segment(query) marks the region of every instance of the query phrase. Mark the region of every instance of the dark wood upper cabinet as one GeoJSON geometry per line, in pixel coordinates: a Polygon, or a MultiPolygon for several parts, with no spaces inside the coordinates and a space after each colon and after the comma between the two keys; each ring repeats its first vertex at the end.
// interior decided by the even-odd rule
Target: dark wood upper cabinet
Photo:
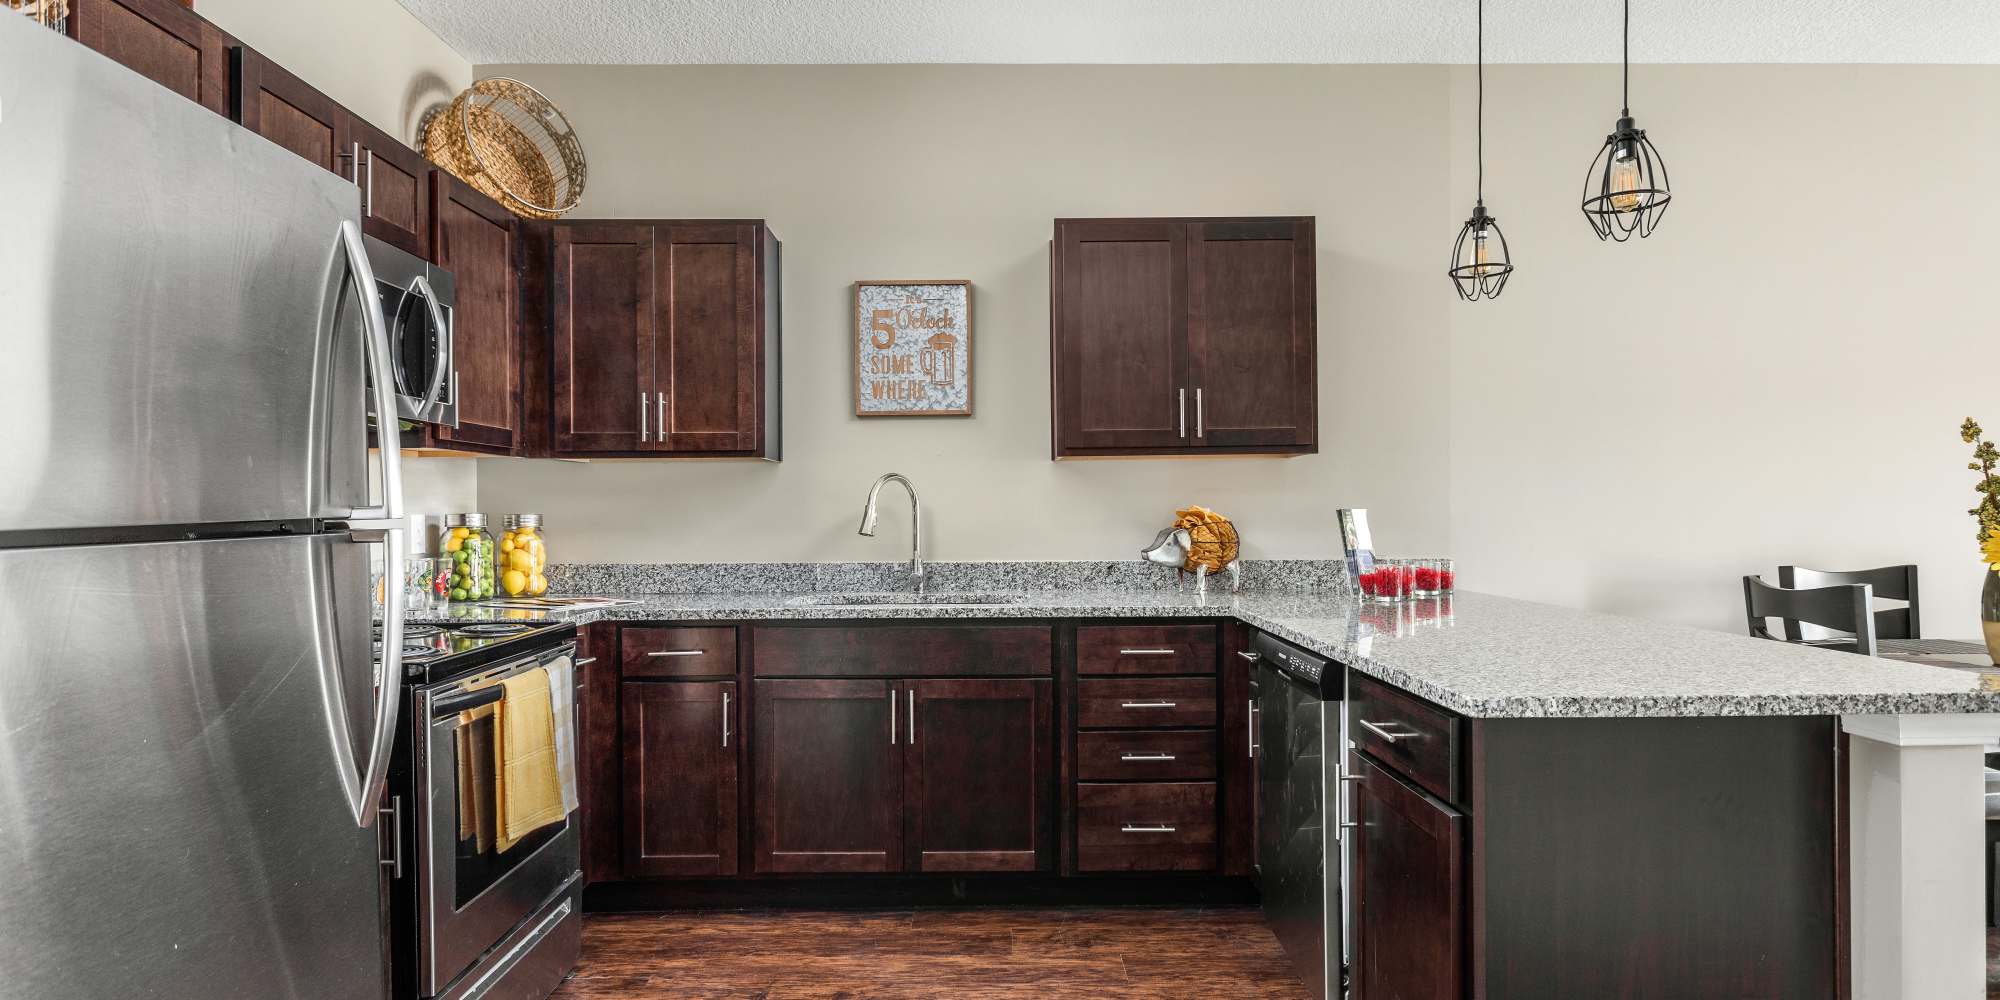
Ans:
{"type": "Polygon", "coordinates": [[[900,684],[883,680],[759,680],[754,682],[755,871],[771,873],[894,872],[903,870],[903,788],[898,727],[900,684]]]}
{"type": "Polygon", "coordinates": [[[555,224],[553,450],[560,456],[674,457],[679,455],[780,458],[778,242],[760,221],[570,222],[555,224]]]}
{"type": "Polygon", "coordinates": [[[432,165],[416,151],[356,115],[346,114],[342,119],[345,130],[341,138],[341,153],[353,167],[350,176],[357,177],[363,194],[363,229],[367,234],[423,258],[431,260],[432,165]]]}
{"type": "Polygon", "coordinates": [[[1316,451],[1316,336],[1314,223],[1311,218],[1058,220],[1051,245],[1052,415],[1054,457],[1226,454],[1298,454],[1316,451]]]}
{"type": "Polygon", "coordinates": [[[1045,679],[925,679],[905,681],[904,815],[907,870],[914,872],[1033,872],[1053,870],[1055,750],[1052,681],[1045,679]]]}
{"type": "Polygon", "coordinates": [[[653,251],[651,226],[611,223],[564,224],[554,227],[553,276],[553,450],[558,454],[638,452],[650,441],[652,385],[650,357],[653,302],[653,251]]]}
{"type": "Polygon", "coordinates": [[[1267,447],[1310,450],[1316,435],[1315,251],[1313,223],[1307,219],[1198,223],[1188,226],[1188,335],[1191,375],[1196,395],[1196,444],[1213,447],[1267,447]]]}
{"type": "Polygon", "coordinates": [[[349,177],[349,159],[343,146],[345,109],[324,94],[251,48],[239,46],[231,50],[233,116],[240,124],[326,170],[349,177]]]}
{"type": "Polygon", "coordinates": [[[223,32],[176,0],[72,0],[65,30],[81,43],[221,115],[230,115],[228,44],[223,32]]]}
{"type": "Polygon", "coordinates": [[[1170,222],[1075,222],[1059,224],[1056,242],[1062,284],[1054,345],[1057,455],[1076,449],[1142,450],[1175,449],[1190,445],[1186,284],[1184,280],[1186,225],[1170,222]]]}
{"type": "Polygon", "coordinates": [[[1465,842],[1463,815],[1405,783],[1361,753],[1349,753],[1350,771],[1357,778],[1352,793],[1358,832],[1353,861],[1354,893],[1354,971],[1357,995],[1412,1000],[1459,1000],[1464,994],[1462,984],[1465,961],[1466,889],[1463,865],[1465,842]]]}
{"type": "Polygon", "coordinates": [[[507,455],[514,451],[521,422],[521,362],[516,259],[519,221],[496,202],[443,171],[433,171],[434,199],[430,212],[436,263],[452,272],[455,286],[453,349],[458,426],[425,428],[434,447],[507,455]]]}
{"type": "Polygon", "coordinates": [[[627,682],[622,687],[624,806],[624,872],[628,877],[733,875],[737,873],[739,703],[735,682],[627,682]]]}

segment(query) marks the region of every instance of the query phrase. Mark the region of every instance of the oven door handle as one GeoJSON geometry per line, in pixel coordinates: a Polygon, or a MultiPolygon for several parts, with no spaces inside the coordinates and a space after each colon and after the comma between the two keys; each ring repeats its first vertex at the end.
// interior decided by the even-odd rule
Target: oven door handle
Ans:
{"type": "Polygon", "coordinates": [[[419,274],[412,281],[408,290],[423,301],[432,321],[432,328],[438,344],[437,364],[432,374],[431,383],[424,394],[419,412],[420,416],[440,402],[452,364],[450,347],[451,333],[441,306],[427,276],[419,274]]]}
{"type": "Polygon", "coordinates": [[[496,684],[442,696],[432,702],[431,716],[434,721],[446,719],[457,714],[500,701],[504,693],[503,686],[496,684]]]}

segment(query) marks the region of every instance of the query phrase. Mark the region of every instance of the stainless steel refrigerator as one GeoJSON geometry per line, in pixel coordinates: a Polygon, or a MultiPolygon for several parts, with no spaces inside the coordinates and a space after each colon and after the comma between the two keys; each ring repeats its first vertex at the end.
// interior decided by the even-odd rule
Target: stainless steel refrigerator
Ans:
{"type": "Polygon", "coordinates": [[[365,998],[385,996],[381,796],[399,690],[400,586],[387,589],[386,683],[378,683],[371,645],[371,563],[401,567],[400,478],[396,449],[366,450],[368,412],[393,413],[385,332],[360,236],[358,195],[351,185],[25,18],[0,12],[0,302],[0,861],[0,998],[365,998]]]}

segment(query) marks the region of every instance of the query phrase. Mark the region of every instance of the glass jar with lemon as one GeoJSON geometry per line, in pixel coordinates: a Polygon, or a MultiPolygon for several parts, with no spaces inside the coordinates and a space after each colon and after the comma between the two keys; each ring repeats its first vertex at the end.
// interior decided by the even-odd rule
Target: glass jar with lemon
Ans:
{"type": "Polygon", "coordinates": [[[491,599],[495,596],[496,574],[496,544],[491,534],[487,531],[485,515],[478,513],[452,514],[447,520],[447,529],[442,538],[443,558],[450,562],[448,577],[448,599],[453,602],[466,602],[491,599]]]}
{"type": "Polygon", "coordinates": [[[502,590],[509,596],[542,596],[548,588],[546,576],[547,560],[541,515],[532,513],[508,514],[503,520],[503,533],[499,541],[499,580],[502,590]]]}

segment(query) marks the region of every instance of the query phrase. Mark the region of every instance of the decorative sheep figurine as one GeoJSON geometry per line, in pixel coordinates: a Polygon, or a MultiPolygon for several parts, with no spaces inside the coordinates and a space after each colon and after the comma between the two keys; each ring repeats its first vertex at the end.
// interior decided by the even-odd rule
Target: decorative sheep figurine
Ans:
{"type": "Polygon", "coordinates": [[[1197,593],[1205,597],[1207,578],[1211,573],[1228,570],[1231,580],[1231,593],[1241,591],[1240,538],[1232,522],[1220,514],[1198,506],[1177,510],[1175,525],[1159,532],[1151,544],[1141,552],[1142,557],[1151,562],[1175,566],[1180,574],[1193,573],[1197,581],[1197,593]]]}

